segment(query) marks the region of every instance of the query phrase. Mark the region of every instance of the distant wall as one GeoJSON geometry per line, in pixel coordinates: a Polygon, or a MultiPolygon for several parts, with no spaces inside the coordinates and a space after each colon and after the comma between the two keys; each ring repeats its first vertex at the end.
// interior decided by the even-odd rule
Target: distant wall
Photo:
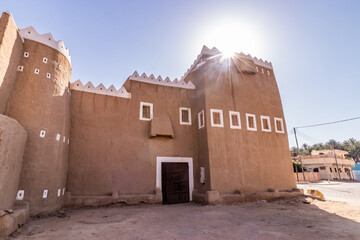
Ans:
{"type": "MultiPolygon", "coordinates": [[[[304,172],[305,176],[306,183],[307,182],[311,182],[320,181],[320,174],[317,172],[304,172]]],[[[294,174],[295,180],[299,182],[304,182],[304,180],[303,173],[301,172],[298,173],[298,179],[300,180],[297,180],[297,176],[295,172],[294,174]]]]}
{"type": "Polygon", "coordinates": [[[23,52],[23,44],[16,25],[11,15],[7,13],[3,13],[0,19],[0,114],[4,113],[8,99],[13,88],[16,79],[17,73],[17,67],[23,52]]]}
{"type": "Polygon", "coordinates": [[[20,174],[23,161],[23,156],[27,139],[27,133],[23,127],[15,120],[4,115],[0,115],[0,182],[0,210],[5,209],[12,208],[13,203],[14,203],[20,179],[20,174]]]}

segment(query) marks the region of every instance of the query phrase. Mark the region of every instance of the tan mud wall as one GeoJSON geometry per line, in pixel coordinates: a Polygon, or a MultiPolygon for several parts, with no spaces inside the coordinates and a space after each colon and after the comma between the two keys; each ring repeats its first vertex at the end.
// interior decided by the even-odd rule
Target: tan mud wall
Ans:
{"type": "Polygon", "coordinates": [[[17,191],[20,179],[20,174],[23,161],[23,156],[26,144],[27,138],[27,133],[23,127],[15,120],[8,117],[4,115],[0,114],[0,182],[0,210],[12,208],[13,204],[15,200],[17,191]]]}
{"type": "Polygon", "coordinates": [[[3,13],[0,19],[0,114],[4,113],[8,99],[15,83],[17,74],[17,67],[22,55],[23,51],[23,44],[21,38],[18,33],[17,29],[18,29],[11,15],[3,13]]]}
{"type": "MultiPolygon", "coordinates": [[[[304,172],[305,176],[306,182],[311,182],[320,181],[320,174],[317,172],[304,172]]],[[[296,173],[294,173],[295,180],[296,182],[298,178],[299,179],[298,182],[304,182],[304,179],[303,174],[304,173],[300,172],[298,173],[298,177],[296,173]]]]}
{"type": "Polygon", "coordinates": [[[249,192],[265,191],[269,188],[284,190],[296,187],[294,179],[290,157],[287,134],[280,96],[274,74],[270,69],[270,77],[266,73],[262,74],[260,65],[258,73],[252,74],[241,73],[232,67],[230,72],[221,69],[221,65],[212,66],[210,70],[206,65],[198,72],[206,82],[205,86],[206,98],[206,117],[211,175],[211,189],[220,191],[222,193],[231,193],[238,190],[249,192]],[[222,109],[223,115],[224,127],[210,127],[210,109],[222,109]],[[229,111],[240,111],[241,129],[230,129],[229,111]],[[248,131],[246,123],[246,113],[255,114],[256,118],[257,131],[248,131]],[[270,116],[271,126],[271,132],[263,132],[261,128],[260,115],[270,116]],[[284,122],[284,133],[275,133],[274,117],[282,118],[284,122]]]}
{"type": "Polygon", "coordinates": [[[25,40],[24,45],[24,50],[30,53],[28,58],[22,57],[20,65],[24,66],[24,71],[18,73],[18,79],[14,88],[7,106],[6,114],[15,119],[28,131],[28,143],[25,151],[23,169],[19,187],[25,191],[25,196],[24,200],[30,200],[30,214],[33,215],[40,213],[50,212],[60,208],[62,204],[63,198],[62,192],[66,185],[66,180],[68,161],[68,141],[70,134],[70,120],[69,116],[70,106],[70,93],[66,90],[71,77],[71,67],[66,57],[56,50],[40,43],[30,40],[25,40]],[[43,190],[48,190],[48,194],[47,198],[42,198],[43,190]],[[40,137],[40,131],[46,131],[44,138],[40,137]],[[34,73],[35,69],[40,69],[39,75],[34,73]],[[44,57],[48,58],[48,63],[43,62],[44,57]],[[56,139],[57,134],[60,134],[60,140],[56,139]],[[50,78],[47,78],[47,73],[51,74],[50,78]],[[57,196],[60,188],[61,195],[57,196]]]}
{"type": "MultiPolygon", "coordinates": [[[[179,107],[187,107],[191,106],[190,94],[194,91],[177,88],[160,86],[132,81],[128,81],[125,85],[127,91],[131,93],[131,99],[127,99],[77,91],[72,91],[71,100],[71,135],[68,180],[68,189],[72,195],[102,195],[117,191],[121,194],[137,194],[154,193],[156,185],[156,156],[182,157],[193,157],[194,165],[197,160],[196,139],[194,135],[197,124],[194,112],[192,112],[192,126],[179,124],[179,107]],[[154,117],[163,114],[168,114],[172,124],[175,138],[163,137],[150,138],[150,122],[139,120],[140,102],[147,102],[153,104],[154,117]]],[[[194,173],[199,170],[194,166],[194,173]]],[[[195,178],[195,185],[200,181],[195,178]]]]}

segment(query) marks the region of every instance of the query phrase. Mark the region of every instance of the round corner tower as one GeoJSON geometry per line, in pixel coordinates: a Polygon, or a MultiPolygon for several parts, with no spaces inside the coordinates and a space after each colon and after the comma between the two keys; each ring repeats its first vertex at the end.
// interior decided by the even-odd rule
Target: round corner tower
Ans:
{"type": "Polygon", "coordinates": [[[15,119],[28,131],[28,137],[21,174],[19,189],[24,191],[24,199],[30,202],[30,214],[35,215],[54,211],[62,207],[66,183],[68,163],[68,154],[70,131],[70,92],[69,85],[71,77],[71,69],[70,56],[62,41],[55,41],[51,34],[40,35],[31,27],[20,30],[20,34],[23,39],[24,51],[18,67],[17,81],[6,109],[6,114],[15,119]]]}

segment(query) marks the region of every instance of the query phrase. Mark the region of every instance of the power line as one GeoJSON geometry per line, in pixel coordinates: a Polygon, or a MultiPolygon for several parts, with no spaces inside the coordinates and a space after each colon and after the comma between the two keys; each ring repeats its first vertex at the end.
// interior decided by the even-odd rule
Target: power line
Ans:
{"type": "Polygon", "coordinates": [[[311,125],[307,125],[298,127],[294,127],[297,129],[301,128],[305,128],[314,127],[327,125],[339,123],[349,121],[360,119],[360,117],[356,117],[352,118],[341,120],[330,122],[317,124],[311,125]]]}

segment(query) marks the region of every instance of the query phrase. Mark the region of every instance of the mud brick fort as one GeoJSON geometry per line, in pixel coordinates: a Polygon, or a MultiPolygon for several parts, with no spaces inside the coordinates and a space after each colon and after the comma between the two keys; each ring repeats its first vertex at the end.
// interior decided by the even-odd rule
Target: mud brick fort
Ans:
{"type": "Polygon", "coordinates": [[[141,74],[136,71],[128,78],[120,89],[102,85],[94,86],[91,82],[71,81],[71,57],[63,42],[55,40],[51,34],[40,34],[32,27],[19,29],[10,13],[3,12],[0,21],[0,209],[7,209],[25,205],[31,215],[51,213],[65,206],[99,206],[117,202],[136,203],[177,203],[193,201],[207,203],[219,203],[272,198],[297,194],[289,150],[288,139],[281,99],[271,63],[239,52],[229,59],[215,48],[210,49],[204,46],[197,58],[181,78],[173,80],[159,76],[141,74]]]}

